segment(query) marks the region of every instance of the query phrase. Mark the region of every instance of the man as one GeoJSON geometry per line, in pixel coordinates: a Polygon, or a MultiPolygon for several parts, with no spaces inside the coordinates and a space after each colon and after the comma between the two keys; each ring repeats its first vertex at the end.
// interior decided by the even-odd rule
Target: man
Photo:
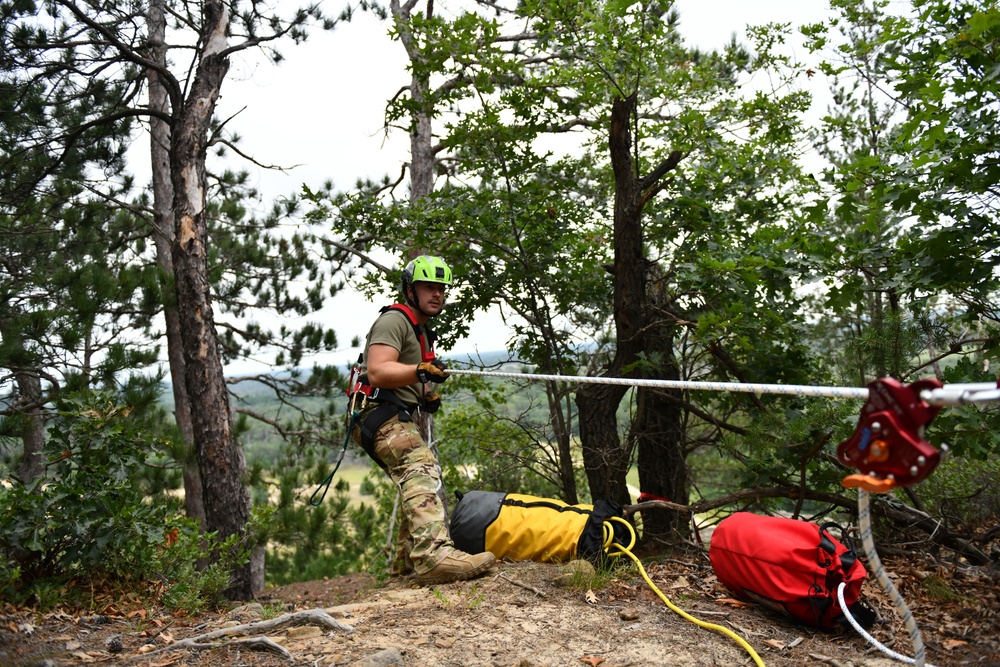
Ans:
{"type": "Polygon", "coordinates": [[[441,480],[440,469],[434,453],[422,437],[420,427],[424,414],[434,413],[440,405],[440,397],[432,388],[448,377],[444,364],[434,357],[433,334],[427,327],[428,320],[441,312],[452,277],[451,270],[440,257],[422,255],[409,262],[403,270],[402,289],[406,304],[394,304],[383,309],[368,333],[361,363],[361,378],[352,391],[352,410],[359,410],[351,435],[387,473],[401,493],[400,551],[393,566],[393,574],[415,573],[418,581],[427,585],[474,578],[486,572],[497,561],[492,553],[468,554],[455,548],[449,534],[445,509],[437,493],[441,480]]]}

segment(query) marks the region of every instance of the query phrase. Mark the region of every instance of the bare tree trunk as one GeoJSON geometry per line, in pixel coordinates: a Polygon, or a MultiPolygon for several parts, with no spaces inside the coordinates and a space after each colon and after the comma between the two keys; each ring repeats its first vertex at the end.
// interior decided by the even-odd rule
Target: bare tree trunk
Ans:
{"type": "MultiPolygon", "coordinates": [[[[644,256],[641,223],[641,198],[631,156],[629,121],[636,104],[636,95],[623,99],[614,99],[612,109],[609,139],[612,164],[615,176],[614,237],[614,316],[617,338],[615,356],[605,371],[606,375],[620,375],[623,369],[637,361],[641,346],[646,260],[644,256]]],[[[593,498],[607,498],[623,504],[631,502],[626,481],[632,451],[622,443],[618,433],[617,410],[627,388],[616,385],[588,384],[581,387],[577,394],[577,404],[580,416],[580,432],[585,466],[593,498]]]]}
{"type": "MultiPolygon", "coordinates": [[[[245,534],[251,508],[249,492],[244,484],[245,458],[233,432],[229,397],[223,373],[208,277],[206,194],[206,161],[208,136],[211,121],[228,67],[226,51],[230,6],[221,0],[205,0],[202,6],[204,17],[202,40],[204,45],[188,97],[176,118],[172,134],[170,157],[174,196],[175,236],[172,246],[179,319],[184,353],[186,391],[191,404],[193,433],[202,477],[207,530],[218,533],[220,538],[245,534]]],[[[227,595],[230,599],[248,600],[254,597],[253,565],[249,563],[234,569],[227,595]]]]}
{"type": "MultiPolygon", "coordinates": [[[[169,122],[153,114],[150,120],[153,202],[157,267],[161,270],[164,300],[163,307],[167,345],[167,354],[173,391],[175,420],[180,436],[180,446],[185,495],[185,509],[187,516],[196,519],[204,530],[206,523],[202,484],[195,451],[191,411],[185,384],[183,348],[174,285],[174,271],[171,247],[174,237],[173,190],[171,179],[169,150],[171,133],[169,122]]],[[[151,59],[166,69],[165,17],[164,0],[150,0],[148,15],[149,38],[151,59]]],[[[149,68],[147,75],[149,86],[149,109],[170,116],[169,98],[159,72],[149,68]]]]}
{"type": "MultiPolygon", "coordinates": [[[[638,98],[634,94],[624,99],[615,99],[612,106],[609,146],[615,178],[614,236],[614,316],[617,339],[615,356],[604,373],[615,376],[640,361],[644,352],[647,362],[635,375],[676,379],[679,375],[674,354],[673,324],[659,320],[656,306],[661,305],[666,293],[659,282],[649,280],[658,268],[646,260],[644,252],[642,213],[644,205],[659,189],[662,176],[673,168],[682,157],[676,152],[644,178],[636,173],[630,126],[638,98]],[[648,368],[648,359],[661,358],[659,369],[648,368]]],[[[687,500],[687,474],[683,453],[682,409],[669,393],[645,388],[637,390],[637,410],[628,441],[623,444],[618,434],[617,411],[625,392],[623,387],[593,384],[582,386],[577,395],[584,459],[593,498],[605,497],[627,505],[631,500],[625,481],[633,449],[636,449],[641,491],[683,502],[687,500]]],[[[644,517],[643,540],[668,538],[684,530],[677,517],[661,514],[644,517]]]]}
{"type": "MultiPolygon", "coordinates": [[[[434,158],[431,110],[428,105],[429,80],[427,75],[416,73],[412,75],[410,87],[411,99],[418,110],[412,116],[410,132],[410,202],[415,202],[433,192],[435,167],[434,158]]],[[[418,0],[407,0],[402,6],[398,0],[391,0],[390,7],[402,43],[411,62],[418,64],[421,57],[420,45],[416,43],[410,30],[411,14],[418,0]]],[[[433,12],[433,0],[427,0],[426,18],[430,18],[433,12]]]]}
{"type": "Polygon", "coordinates": [[[26,487],[44,474],[44,463],[42,453],[45,442],[45,419],[42,408],[43,404],[41,384],[38,374],[28,371],[20,370],[15,372],[18,394],[15,407],[21,414],[23,421],[20,429],[23,446],[23,456],[18,469],[19,478],[26,487]]]}
{"type": "MultiPolygon", "coordinates": [[[[45,442],[45,418],[42,410],[44,402],[42,395],[41,382],[37,373],[25,368],[12,368],[16,385],[16,395],[12,407],[14,412],[21,421],[19,429],[23,447],[23,455],[18,468],[18,479],[26,487],[45,472],[41,453],[45,442]]],[[[12,350],[23,351],[23,345],[20,341],[19,335],[8,318],[0,313],[0,337],[12,350]]]]}
{"type": "MultiPolygon", "coordinates": [[[[434,185],[434,153],[432,143],[432,127],[430,114],[428,110],[422,108],[416,115],[411,130],[411,162],[410,201],[414,202],[432,193],[434,185]]],[[[411,85],[411,89],[414,101],[420,103],[425,101],[428,89],[427,78],[414,75],[411,85]]]]}

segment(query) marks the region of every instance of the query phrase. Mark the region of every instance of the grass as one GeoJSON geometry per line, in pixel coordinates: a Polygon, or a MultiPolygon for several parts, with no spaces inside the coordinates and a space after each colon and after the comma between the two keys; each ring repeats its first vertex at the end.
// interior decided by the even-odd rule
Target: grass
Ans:
{"type": "Polygon", "coordinates": [[[372,500],[370,496],[362,495],[361,490],[362,483],[364,479],[373,469],[368,465],[353,465],[351,466],[342,466],[337,472],[333,481],[333,484],[340,480],[346,480],[349,486],[350,501],[352,506],[356,506],[364,502],[371,504],[372,500]]]}

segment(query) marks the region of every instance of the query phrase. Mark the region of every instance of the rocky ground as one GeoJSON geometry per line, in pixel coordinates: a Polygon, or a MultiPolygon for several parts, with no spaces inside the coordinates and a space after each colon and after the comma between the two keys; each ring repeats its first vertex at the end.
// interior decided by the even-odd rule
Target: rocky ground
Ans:
{"type": "MultiPolygon", "coordinates": [[[[753,665],[751,654],[733,638],[717,630],[698,626],[669,608],[633,566],[621,568],[608,583],[586,589],[566,584],[565,565],[503,562],[485,577],[472,581],[423,588],[405,580],[392,579],[380,586],[368,575],[354,575],[267,589],[256,603],[189,617],[122,603],[85,611],[58,609],[44,613],[8,606],[0,608],[0,664],[4,667],[76,667],[80,665],[162,667],[394,666],[525,667],[588,665],[596,667],[753,665]]],[[[703,554],[688,554],[647,564],[649,579],[670,602],[697,619],[729,629],[748,643],[763,664],[775,667],[810,665],[887,667],[902,664],[880,654],[851,629],[829,633],[798,625],[763,609],[735,601],[717,581],[703,554]]],[[[1000,572],[993,570],[943,570],[898,557],[884,560],[919,622],[928,650],[929,664],[1000,666],[1000,572]]],[[[911,645],[885,594],[870,575],[862,595],[885,619],[872,630],[876,638],[906,655],[911,645]]]]}

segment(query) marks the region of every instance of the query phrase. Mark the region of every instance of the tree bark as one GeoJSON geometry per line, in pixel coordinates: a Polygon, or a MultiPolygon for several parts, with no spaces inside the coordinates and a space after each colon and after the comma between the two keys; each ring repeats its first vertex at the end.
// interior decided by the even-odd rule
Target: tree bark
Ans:
{"type": "Polygon", "coordinates": [[[20,370],[15,373],[18,390],[18,397],[14,404],[24,420],[20,429],[23,446],[23,456],[18,469],[20,480],[26,487],[44,474],[44,463],[42,452],[45,442],[45,418],[43,412],[43,402],[41,383],[37,374],[28,371],[20,370]]]}
{"type": "MultiPolygon", "coordinates": [[[[641,491],[684,504],[689,501],[688,478],[684,449],[683,412],[680,391],[675,389],[640,388],[636,390],[637,408],[633,426],[633,434],[637,442],[637,465],[641,491]]],[[[675,336],[674,324],[654,314],[668,309],[670,297],[659,266],[651,265],[647,277],[647,311],[650,315],[644,340],[649,359],[659,359],[659,368],[650,371],[649,377],[668,380],[680,380],[680,373],[674,351],[675,336]]],[[[673,542],[687,538],[690,532],[689,523],[681,515],[666,513],[654,513],[643,517],[643,539],[673,542]]]]}
{"type": "MultiPolygon", "coordinates": [[[[578,390],[576,401],[579,413],[580,436],[585,470],[592,499],[604,498],[613,500],[624,505],[630,502],[626,479],[631,459],[631,450],[621,442],[616,416],[617,408],[628,388],[616,385],[587,385],[578,390]]],[[[613,364],[607,368],[606,375],[616,375],[613,364]]]]}
{"type": "MultiPolygon", "coordinates": [[[[175,235],[172,246],[179,320],[184,356],[186,391],[191,404],[192,427],[202,478],[207,530],[223,538],[239,534],[244,540],[251,507],[249,492],[244,484],[245,458],[233,432],[229,397],[223,372],[208,277],[208,228],[206,212],[206,154],[211,120],[229,64],[226,54],[229,5],[219,0],[206,0],[203,5],[202,51],[188,97],[176,117],[171,138],[170,164],[174,198],[175,235]]],[[[252,563],[235,567],[226,595],[231,599],[251,600],[255,592],[252,563]]]]}
{"type": "MultiPolygon", "coordinates": [[[[625,99],[615,98],[612,107],[609,145],[615,178],[613,307],[617,344],[614,357],[605,371],[605,376],[628,376],[623,370],[640,359],[646,262],[643,251],[640,192],[631,156],[631,137],[629,122],[638,98],[634,94],[625,99]]],[[[607,498],[623,504],[631,502],[625,479],[631,458],[630,446],[623,445],[618,432],[617,409],[628,388],[616,385],[589,384],[579,388],[577,395],[583,456],[592,498],[607,498]]]]}
{"type": "MultiPolygon", "coordinates": [[[[170,168],[170,124],[163,118],[153,115],[150,120],[154,231],[157,264],[161,273],[167,352],[174,402],[174,416],[180,438],[179,446],[185,493],[185,511],[188,516],[197,520],[203,530],[206,524],[202,484],[196,456],[190,405],[185,385],[184,359],[179,317],[174,285],[174,270],[171,247],[174,238],[173,191],[170,168]]],[[[166,70],[165,15],[164,0],[150,0],[148,12],[148,27],[151,59],[166,70]]],[[[161,79],[161,73],[151,68],[147,72],[150,111],[170,115],[170,105],[167,91],[161,79]]]]}
{"type": "MultiPolygon", "coordinates": [[[[668,299],[660,279],[650,281],[650,274],[658,274],[658,267],[645,259],[642,214],[646,202],[658,190],[661,176],[676,166],[681,154],[674,154],[658,166],[653,175],[644,179],[637,174],[630,125],[636,111],[637,95],[613,100],[609,144],[615,179],[614,234],[614,316],[617,338],[615,356],[605,371],[606,376],[629,376],[666,379],[679,379],[674,349],[673,325],[657,317],[657,308],[668,299]],[[648,365],[658,358],[658,368],[648,365]],[[633,366],[640,370],[623,372],[633,366]]],[[[598,384],[582,386],[577,395],[584,460],[593,498],[606,497],[627,505],[631,499],[625,481],[632,452],[636,450],[641,491],[687,503],[687,476],[683,448],[682,412],[677,401],[664,391],[641,388],[636,391],[637,408],[629,438],[623,445],[618,434],[617,413],[625,388],[598,384]]],[[[651,515],[643,521],[643,541],[686,537],[687,525],[681,516],[651,515]]]]}
{"type": "MultiPolygon", "coordinates": [[[[23,452],[18,468],[18,479],[26,487],[44,474],[44,465],[42,453],[45,442],[45,417],[42,411],[45,402],[42,395],[41,381],[37,373],[25,368],[12,368],[16,387],[16,393],[12,406],[13,411],[21,421],[20,430],[23,452]]],[[[8,318],[0,314],[0,338],[12,349],[23,352],[24,348],[15,326],[11,325],[8,318]]]]}

